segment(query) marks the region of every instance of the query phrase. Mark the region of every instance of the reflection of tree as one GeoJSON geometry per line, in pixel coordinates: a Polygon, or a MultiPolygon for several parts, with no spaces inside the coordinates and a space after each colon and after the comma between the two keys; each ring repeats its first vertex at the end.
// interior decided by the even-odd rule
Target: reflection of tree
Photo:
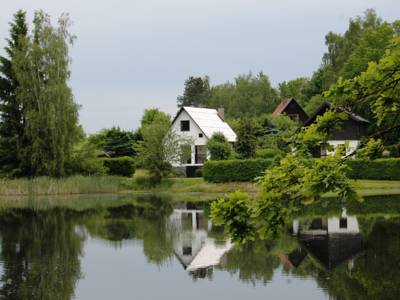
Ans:
{"type": "Polygon", "coordinates": [[[80,263],[79,259],[82,249],[83,239],[76,232],[72,216],[63,210],[36,212],[29,210],[16,210],[7,212],[2,212],[0,216],[0,233],[2,237],[0,260],[4,263],[4,269],[1,280],[3,285],[0,291],[0,298],[9,299],[71,299],[74,294],[75,285],[80,276],[80,263]]]}
{"type": "Polygon", "coordinates": [[[268,242],[262,241],[256,241],[239,247],[236,247],[226,254],[226,260],[220,267],[221,269],[229,271],[231,273],[239,273],[239,279],[245,282],[249,282],[255,284],[258,280],[265,284],[272,279],[274,271],[279,265],[279,260],[275,253],[271,250],[271,246],[268,242]]]}
{"type": "Polygon", "coordinates": [[[172,207],[169,200],[154,196],[141,199],[142,206],[129,204],[121,206],[108,208],[100,213],[94,214],[83,223],[89,231],[91,235],[100,237],[107,240],[116,241],[120,241],[130,239],[136,239],[143,240],[143,251],[149,261],[156,264],[161,265],[173,255],[172,242],[167,238],[166,217],[172,212],[172,207]]]}

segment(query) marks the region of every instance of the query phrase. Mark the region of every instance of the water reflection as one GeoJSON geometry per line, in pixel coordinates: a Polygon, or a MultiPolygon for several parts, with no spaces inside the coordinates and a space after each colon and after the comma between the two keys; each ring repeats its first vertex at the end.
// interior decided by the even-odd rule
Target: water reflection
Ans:
{"type": "Polygon", "coordinates": [[[298,267],[302,260],[309,254],[316,258],[323,267],[329,270],[334,268],[347,261],[350,270],[354,267],[354,262],[353,258],[360,253],[361,253],[364,247],[363,242],[363,238],[360,232],[357,216],[348,216],[344,208],[340,217],[322,217],[309,220],[293,220],[292,229],[293,235],[297,237],[299,241],[300,247],[292,252],[286,257],[280,257],[284,262],[286,267],[291,266],[298,267]]]}
{"type": "MultiPolygon", "coordinates": [[[[182,275],[203,285],[211,281],[218,285],[227,286],[226,297],[238,298],[232,287],[250,284],[258,289],[265,289],[260,296],[272,295],[269,288],[279,281],[282,276],[291,280],[310,280],[327,294],[318,294],[320,298],[345,299],[396,299],[400,291],[400,209],[397,201],[381,200],[378,210],[374,199],[363,204],[362,209],[335,207],[314,208],[296,217],[281,235],[274,239],[262,241],[258,240],[240,247],[233,245],[224,237],[222,228],[214,227],[207,216],[207,204],[180,203],[173,206],[170,201],[154,195],[150,198],[136,199],[130,203],[126,201],[117,205],[103,206],[91,209],[77,210],[70,208],[56,208],[39,210],[23,209],[9,209],[0,211],[0,234],[1,242],[0,265],[0,299],[73,299],[78,282],[85,282],[86,278],[94,275],[81,266],[91,265],[84,250],[99,242],[96,247],[105,248],[114,247],[116,252],[109,255],[118,255],[120,249],[130,249],[131,241],[135,242],[147,264],[140,270],[133,267],[126,270],[132,278],[140,278],[151,265],[157,265],[162,280],[172,277],[171,290],[183,288],[182,275]],[[222,274],[230,274],[230,279],[221,280],[222,274]]],[[[309,284],[309,290],[297,291],[295,286],[281,283],[280,293],[285,293],[287,288],[296,292],[300,298],[317,289],[309,284]]],[[[112,276],[120,271],[117,267],[106,270],[112,276]]],[[[127,260],[139,260],[133,253],[127,260]]],[[[128,298],[121,286],[121,298],[128,298]]],[[[102,256],[102,260],[112,258],[102,256]]],[[[216,285],[206,285],[210,289],[216,285]]]]}
{"type": "Polygon", "coordinates": [[[175,208],[168,221],[170,235],[173,241],[174,253],[185,269],[192,273],[197,277],[205,277],[207,274],[206,269],[220,264],[222,259],[227,252],[231,249],[233,245],[229,240],[223,239],[218,240],[208,236],[208,232],[211,232],[213,228],[211,221],[206,218],[204,214],[204,210],[193,207],[193,205],[183,203],[175,208]]]}

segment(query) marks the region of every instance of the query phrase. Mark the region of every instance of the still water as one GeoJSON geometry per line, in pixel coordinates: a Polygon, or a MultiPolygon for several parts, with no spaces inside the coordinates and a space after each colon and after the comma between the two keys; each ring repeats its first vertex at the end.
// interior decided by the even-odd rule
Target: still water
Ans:
{"type": "Polygon", "coordinates": [[[157,196],[126,201],[95,201],[96,205],[76,208],[72,206],[56,205],[45,208],[4,208],[0,210],[0,299],[203,299],[400,299],[400,198],[389,197],[368,199],[362,204],[347,206],[333,201],[309,209],[294,217],[279,236],[270,240],[253,242],[240,247],[231,243],[224,235],[222,228],[215,227],[207,217],[208,204],[175,203],[157,196]]]}

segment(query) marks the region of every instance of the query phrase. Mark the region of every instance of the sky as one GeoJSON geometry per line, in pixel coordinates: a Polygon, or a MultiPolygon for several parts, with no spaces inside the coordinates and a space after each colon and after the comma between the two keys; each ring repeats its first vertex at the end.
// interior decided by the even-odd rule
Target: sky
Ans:
{"type": "Polygon", "coordinates": [[[319,65],[325,49],[324,36],[330,31],[342,33],[346,30],[350,18],[360,15],[368,8],[374,8],[384,20],[392,21],[400,17],[400,0],[200,0],[70,0],[66,1],[54,0],[3,0],[0,6],[0,55],[4,55],[4,48],[12,15],[19,9],[25,9],[31,22],[35,10],[41,9],[50,14],[54,23],[61,13],[68,13],[73,22],[70,31],[78,37],[70,53],[72,59],[70,84],[73,90],[75,101],[81,105],[80,122],[89,134],[115,125],[127,130],[133,130],[138,127],[144,109],[157,107],[171,115],[176,114],[176,98],[183,93],[184,81],[190,76],[209,76],[212,85],[231,81],[239,74],[263,72],[268,75],[273,85],[302,76],[310,76],[319,65]]]}

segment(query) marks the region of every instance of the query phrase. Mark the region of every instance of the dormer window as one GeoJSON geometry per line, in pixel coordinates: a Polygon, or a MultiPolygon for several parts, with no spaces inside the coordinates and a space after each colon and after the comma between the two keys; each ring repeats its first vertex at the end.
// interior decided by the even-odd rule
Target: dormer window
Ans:
{"type": "Polygon", "coordinates": [[[190,121],[188,120],[182,120],[181,123],[181,130],[182,132],[186,131],[190,131],[190,121]]]}

